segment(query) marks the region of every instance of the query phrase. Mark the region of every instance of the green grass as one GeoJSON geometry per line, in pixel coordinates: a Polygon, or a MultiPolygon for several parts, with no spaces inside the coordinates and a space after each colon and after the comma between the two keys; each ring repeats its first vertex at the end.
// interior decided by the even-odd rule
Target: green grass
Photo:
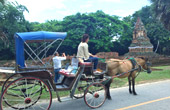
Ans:
{"type": "MultiPolygon", "coordinates": [[[[150,82],[154,82],[162,80],[170,79],[170,66],[161,66],[157,67],[152,67],[158,69],[163,69],[161,70],[153,71],[151,72],[153,73],[149,74],[145,72],[141,72],[136,79],[136,82],[137,84],[150,82]]],[[[129,85],[128,84],[128,82],[127,78],[122,79],[116,78],[115,77],[114,81],[111,86],[114,88],[125,86],[129,85]]]]}
{"type": "MultiPolygon", "coordinates": [[[[136,81],[136,84],[138,84],[150,82],[154,82],[162,80],[170,79],[170,66],[161,66],[157,67],[152,67],[158,69],[163,69],[159,71],[157,70],[158,71],[153,71],[151,72],[153,73],[149,74],[145,72],[141,72],[138,76],[135,81],[136,81]]],[[[128,86],[128,79],[126,78],[115,78],[112,84],[111,85],[112,88],[116,88],[121,87],[128,86]]],[[[60,92],[60,96],[65,96],[69,94],[69,92],[65,91],[67,92],[63,91],[65,92],[60,92]]],[[[52,95],[55,96],[55,95],[56,94],[52,95]]]]}
{"type": "MultiPolygon", "coordinates": [[[[136,84],[138,84],[150,82],[154,82],[162,80],[170,79],[170,66],[160,66],[156,67],[153,67],[157,69],[161,69],[163,70],[152,71],[152,73],[150,74],[145,73],[147,72],[141,72],[136,79],[136,84]]],[[[127,78],[115,78],[114,81],[111,86],[112,88],[116,88],[126,86],[128,86],[128,82],[127,78]]],[[[70,93],[70,91],[63,91],[59,92],[59,94],[61,97],[64,96],[68,96],[70,93]]],[[[43,95],[41,95],[41,98],[45,99],[47,98],[44,92],[43,91],[43,95]]],[[[52,91],[53,98],[56,98],[56,92],[52,91]]],[[[0,86],[0,92],[2,87],[3,86],[0,86]]]]}

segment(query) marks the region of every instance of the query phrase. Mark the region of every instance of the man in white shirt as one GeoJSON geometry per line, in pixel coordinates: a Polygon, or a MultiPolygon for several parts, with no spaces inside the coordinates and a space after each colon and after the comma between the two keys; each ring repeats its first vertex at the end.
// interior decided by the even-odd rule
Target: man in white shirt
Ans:
{"type": "Polygon", "coordinates": [[[55,72],[54,82],[57,83],[57,82],[60,77],[59,70],[60,72],[61,66],[61,62],[62,60],[66,60],[66,56],[64,52],[61,57],[60,55],[59,57],[59,55],[57,52],[55,57],[53,57],[54,73],[55,72]]]}

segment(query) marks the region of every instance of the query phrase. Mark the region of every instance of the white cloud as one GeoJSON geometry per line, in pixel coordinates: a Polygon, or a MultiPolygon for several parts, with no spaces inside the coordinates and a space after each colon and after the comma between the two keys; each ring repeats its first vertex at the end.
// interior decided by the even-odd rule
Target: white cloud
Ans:
{"type": "Polygon", "coordinates": [[[127,15],[131,15],[135,12],[131,10],[113,10],[114,15],[118,15],[124,17],[129,16],[127,15]]]}
{"type": "MultiPolygon", "coordinates": [[[[29,21],[40,21],[40,22],[44,22],[44,21],[42,21],[42,19],[44,19],[44,16],[46,18],[46,21],[48,19],[49,16],[45,16],[45,14],[48,15],[50,13],[51,10],[59,10],[59,9],[65,9],[66,7],[65,4],[63,3],[64,2],[64,0],[17,0],[17,1],[19,4],[25,5],[28,9],[29,10],[29,13],[24,13],[25,14],[25,18],[28,19],[29,21]],[[40,18],[40,17],[43,17],[43,18],[40,18]],[[38,19],[41,19],[41,20],[38,20],[38,19]],[[49,11],[49,12],[48,12],[49,11]]],[[[8,0],[12,2],[16,1],[16,0],[8,0]]]]}
{"type": "Polygon", "coordinates": [[[132,15],[135,11],[139,10],[142,6],[144,6],[148,4],[148,0],[7,0],[10,1],[16,1],[20,4],[24,5],[28,8],[29,12],[30,13],[25,12],[24,14],[26,19],[30,21],[31,22],[37,21],[40,22],[45,22],[43,21],[54,19],[61,20],[66,16],[76,14],[77,12],[84,13],[96,12],[97,10],[101,10],[106,13],[110,15],[116,15],[122,17],[129,16],[127,15],[132,15]]]}
{"type": "Polygon", "coordinates": [[[55,11],[59,14],[65,16],[71,15],[77,12],[73,10],[57,10],[59,11],[55,11]]]}
{"type": "Polygon", "coordinates": [[[119,3],[123,1],[121,0],[98,0],[101,2],[108,2],[119,3]]]}
{"type": "Polygon", "coordinates": [[[81,8],[89,8],[93,6],[93,4],[92,3],[88,3],[86,4],[81,6],[81,8]]]}
{"type": "MultiPolygon", "coordinates": [[[[63,0],[17,0],[18,3],[23,5],[28,6],[26,7],[35,11],[38,10],[42,10],[54,8],[61,9],[62,8],[66,8],[66,7],[63,2],[65,1],[63,0]]],[[[11,1],[17,1],[15,0],[8,0],[11,1]]]]}
{"type": "Polygon", "coordinates": [[[129,10],[131,9],[127,10],[104,10],[104,12],[110,15],[116,15],[121,17],[125,17],[133,14],[134,12],[134,10],[129,10]]]}

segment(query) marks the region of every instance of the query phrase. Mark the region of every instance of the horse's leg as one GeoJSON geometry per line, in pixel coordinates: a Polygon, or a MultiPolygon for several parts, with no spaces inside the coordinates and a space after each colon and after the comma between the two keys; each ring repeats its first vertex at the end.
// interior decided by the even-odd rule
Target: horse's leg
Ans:
{"type": "Polygon", "coordinates": [[[135,78],[132,78],[132,83],[133,89],[132,90],[134,95],[138,95],[137,94],[135,91],[135,78]]]}
{"type": "Polygon", "coordinates": [[[129,88],[129,93],[132,94],[131,87],[131,80],[132,82],[131,78],[133,77],[129,76],[128,76],[129,88]]]}
{"type": "Polygon", "coordinates": [[[108,80],[110,81],[106,83],[108,84],[105,85],[106,89],[106,99],[107,97],[110,101],[111,100],[110,91],[110,87],[112,80],[108,80]]]}

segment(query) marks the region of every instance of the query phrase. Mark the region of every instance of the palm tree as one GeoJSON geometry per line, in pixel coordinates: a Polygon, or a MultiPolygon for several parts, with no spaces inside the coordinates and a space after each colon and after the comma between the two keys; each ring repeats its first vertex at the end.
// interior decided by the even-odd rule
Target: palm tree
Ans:
{"type": "Polygon", "coordinates": [[[162,22],[166,29],[170,30],[170,1],[168,0],[149,0],[151,1],[153,10],[157,18],[162,22]]]}

